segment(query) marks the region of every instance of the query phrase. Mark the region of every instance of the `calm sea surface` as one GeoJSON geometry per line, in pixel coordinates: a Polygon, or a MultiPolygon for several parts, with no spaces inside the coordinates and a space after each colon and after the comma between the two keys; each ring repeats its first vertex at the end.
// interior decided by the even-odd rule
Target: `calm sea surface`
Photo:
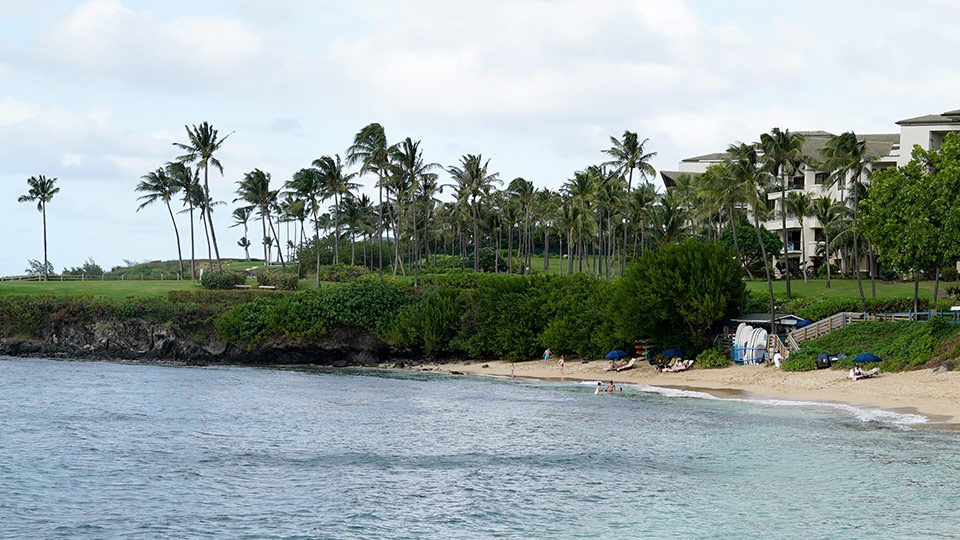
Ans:
{"type": "Polygon", "coordinates": [[[626,387],[624,396],[594,395],[595,385],[373,371],[288,371],[246,368],[189,368],[0,358],[0,539],[91,538],[257,538],[406,539],[507,538],[923,539],[960,538],[960,432],[916,428],[917,418],[845,407],[770,401],[720,400],[688,393],[626,387]]]}

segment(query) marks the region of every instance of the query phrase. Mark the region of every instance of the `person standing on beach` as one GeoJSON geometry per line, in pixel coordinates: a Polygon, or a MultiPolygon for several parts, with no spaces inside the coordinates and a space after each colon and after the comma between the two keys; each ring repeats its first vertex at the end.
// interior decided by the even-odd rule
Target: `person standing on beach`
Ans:
{"type": "Polygon", "coordinates": [[[564,370],[565,360],[564,355],[561,355],[561,356],[557,362],[559,366],[560,370],[560,377],[563,378],[564,376],[564,370]]]}
{"type": "Polygon", "coordinates": [[[545,363],[548,363],[551,357],[551,351],[548,347],[544,352],[544,356],[543,356],[545,363]]]}

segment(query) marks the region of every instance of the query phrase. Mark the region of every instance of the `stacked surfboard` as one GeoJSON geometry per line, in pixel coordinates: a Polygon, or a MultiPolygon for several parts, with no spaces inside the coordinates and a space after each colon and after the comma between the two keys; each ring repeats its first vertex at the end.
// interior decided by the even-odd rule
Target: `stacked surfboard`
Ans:
{"type": "Polygon", "coordinates": [[[734,361],[740,359],[744,363],[757,363],[762,362],[764,357],[767,343],[768,332],[762,328],[755,328],[745,323],[740,323],[735,333],[733,343],[734,347],[734,361]]]}

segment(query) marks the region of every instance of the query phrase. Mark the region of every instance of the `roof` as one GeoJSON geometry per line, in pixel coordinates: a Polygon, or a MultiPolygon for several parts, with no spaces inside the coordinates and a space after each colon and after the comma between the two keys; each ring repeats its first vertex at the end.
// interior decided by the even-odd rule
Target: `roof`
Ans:
{"type": "MultiPolygon", "coordinates": [[[[748,313],[738,317],[728,319],[732,322],[736,323],[759,324],[769,324],[770,320],[770,313],[748,313]]],[[[792,314],[778,313],[774,315],[777,324],[791,326],[804,319],[792,314]]]]}
{"type": "MultiPolygon", "coordinates": [[[[858,140],[866,141],[866,157],[880,157],[889,156],[894,145],[898,145],[900,141],[900,133],[884,133],[882,134],[865,134],[857,136],[858,140]]],[[[812,157],[814,162],[821,158],[821,151],[830,139],[836,135],[826,131],[817,130],[813,131],[802,131],[794,132],[805,136],[802,151],[803,155],[812,157]]],[[[705,162],[722,161],[727,157],[728,153],[712,153],[683,159],[682,162],[705,162]]],[[[679,173],[673,173],[672,180],[674,180],[679,173]]],[[[960,111],[957,111],[958,117],[960,123],[960,111]]],[[[812,166],[816,166],[815,162],[810,164],[812,166]]]]}
{"type": "Polygon", "coordinates": [[[665,171],[661,170],[660,173],[664,182],[664,186],[668,188],[675,186],[679,177],[683,175],[687,175],[693,177],[698,176],[703,173],[698,172],[682,171],[665,171]]]}
{"type": "Polygon", "coordinates": [[[948,111],[942,114],[932,114],[901,120],[896,122],[897,125],[922,125],[953,124],[960,123],[960,110],[955,110],[953,111],[948,111]]]}
{"type": "Polygon", "coordinates": [[[715,161],[720,162],[726,159],[728,153],[722,152],[715,153],[707,154],[688,158],[681,160],[684,162],[692,162],[715,161]]]}

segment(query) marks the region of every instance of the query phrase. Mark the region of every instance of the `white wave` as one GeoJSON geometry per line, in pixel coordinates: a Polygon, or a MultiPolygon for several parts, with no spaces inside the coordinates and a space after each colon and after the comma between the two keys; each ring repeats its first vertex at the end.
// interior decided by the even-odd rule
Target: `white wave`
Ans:
{"type": "Polygon", "coordinates": [[[641,392],[652,393],[673,398],[685,398],[726,401],[789,408],[801,408],[831,410],[848,414],[864,423],[876,422],[904,427],[928,423],[929,419],[923,415],[904,413],[864,406],[859,406],[843,403],[792,400],[769,398],[724,398],[706,392],[653,386],[649,385],[630,385],[641,392]]]}

